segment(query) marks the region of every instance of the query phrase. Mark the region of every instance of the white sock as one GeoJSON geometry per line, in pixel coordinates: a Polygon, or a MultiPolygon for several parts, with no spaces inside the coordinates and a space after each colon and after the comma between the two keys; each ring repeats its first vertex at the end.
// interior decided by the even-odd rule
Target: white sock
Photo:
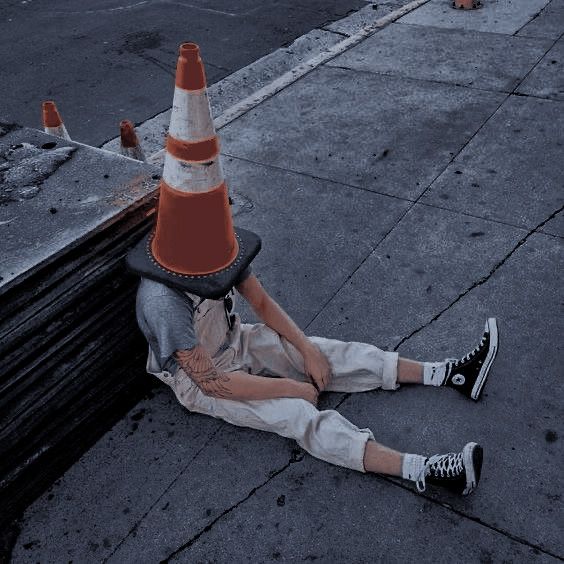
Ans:
{"type": "Polygon", "coordinates": [[[402,466],[402,478],[413,481],[416,481],[420,473],[424,467],[427,457],[415,454],[404,454],[402,466]]]}
{"type": "Polygon", "coordinates": [[[446,362],[423,362],[423,381],[424,385],[440,386],[444,383],[446,375],[446,362]]]}

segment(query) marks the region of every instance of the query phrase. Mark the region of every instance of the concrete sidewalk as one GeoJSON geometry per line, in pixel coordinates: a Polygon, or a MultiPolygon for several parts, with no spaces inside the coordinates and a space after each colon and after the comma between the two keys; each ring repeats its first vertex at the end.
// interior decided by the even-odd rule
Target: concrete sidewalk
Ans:
{"type": "MultiPolygon", "coordinates": [[[[330,466],[305,454],[291,441],[185,411],[166,386],[160,385],[24,513],[12,562],[285,562],[555,562],[564,559],[562,444],[562,283],[564,100],[564,0],[485,0],[481,11],[453,11],[445,0],[431,0],[263,102],[221,130],[226,178],[238,204],[235,223],[261,234],[264,248],[252,264],[263,285],[309,335],[370,342],[412,358],[431,361],[464,354],[476,344],[487,316],[498,317],[501,348],[480,403],[469,402],[453,390],[404,386],[399,391],[325,395],[321,408],[335,408],[360,427],[370,427],[379,441],[403,451],[431,454],[459,450],[470,439],[481,443],[486,453],[481,484],[475,494],[463,499],[431,487],[421,496],[406,482],[330,466]]],[[[244,308],[243,320],[257,320],[244,308]]]]}

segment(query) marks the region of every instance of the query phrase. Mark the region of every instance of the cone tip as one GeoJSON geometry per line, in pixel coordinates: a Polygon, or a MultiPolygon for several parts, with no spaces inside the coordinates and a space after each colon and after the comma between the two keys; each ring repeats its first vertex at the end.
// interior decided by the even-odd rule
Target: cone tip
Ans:
{"type": "Polygon", "coordinates": [[[58,111],[56,104],[53,100],[49,100],[42,103],[43,123],[44,127],[57,127],[62,124],[62,120],[58,111]]]}
{"type": "Polygon", "coordinates": [[[206,82],[205,73],[202,60],[200,56],[200,50],[198,45],[192,42],[185,42],[180,45],[179,52],[179,56],[176,74],[176,86],[186,90],[200,90],[206,87],[206,82]]]}
{"type": "Polygon", "coordinates": [[[180,55],[184,57],[199,56],[199,46],[192,42],[185,42],[180,45],[180,55]]]}

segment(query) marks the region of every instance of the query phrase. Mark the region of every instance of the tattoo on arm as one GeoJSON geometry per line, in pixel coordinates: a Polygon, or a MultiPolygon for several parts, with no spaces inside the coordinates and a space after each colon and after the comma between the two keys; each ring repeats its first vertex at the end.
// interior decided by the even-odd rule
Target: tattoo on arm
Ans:
{"type": "Polygon", "coordinates": [[[231,380],[226,373],[217,370],[209,354],[200,344],[190,350],[176,351],[175,356],[181,367],[188,376],[193,380],[203,393],[211,397],[227,399],[231,394],[230,390],[224,385],[231,380]]]}

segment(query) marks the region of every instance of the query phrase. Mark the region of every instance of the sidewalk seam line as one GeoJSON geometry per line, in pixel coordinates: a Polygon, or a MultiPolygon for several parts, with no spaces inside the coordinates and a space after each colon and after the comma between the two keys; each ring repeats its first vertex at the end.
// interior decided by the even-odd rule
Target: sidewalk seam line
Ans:
{"type": "Polygon", "coordinates": [[[281,468],[277,470],[269,472],[268,478],[257,486],[253,487],[247,495],[225,510],[202,529],[168,555],[165,559],[161,560],[159,564],[167,563],[172,558],[190,547],[204,534],[210,531],[217,522],[243,504],[272,480],[282,473],[293,464],[300,462],[304,458],[303,457],[295,460],[291,459],[281,468]]]}
{"type": "Polygon", "coordinates": [[[215,430],[211,433],[202,446],[192,457],[189,461],[169,484],[154,501],[144,513],[141,517],[137,519],[135,523],[126,534],[113,549],[112,552],[103,558],[102,562],[105,563],[111,558],[133,532],[137,530],[140,524],[178,480],[186,470],[194,461],[207,447],[218,432],[224,428],[223,422],[219,422],[215,430]]]}
{"type": "Polygon", "coordinates": [[[462,517],[510,539],[515,542],[536,550],[562,561],[564,561],[563,557],[525,539],[517,536],[507,531],[483,521],[478,517],[466,514],[460,510],[448,504],[428,495],[418,494],[407,485],[400,482],[392,477],[384,475],[378,475],[384,480],[410,492],[416,495],[420,495],[427,500],[448,510],[462,517]]]}
{"type": "Polygon", "coordinates": [[[525,244],[529,237],[536,233],[547,223],[557,215],[564,210],[564,204],[552,213],[523,237],[517,243],[505,256],[492,267],[488,273],[480,278],[476,281],[464,291],[457,296],[454,300],[431,319],[420,327],[414,330],[408,335],[402,338],[399,343],[392,350],[396,351],[406,342],[412,337],[429,326],[474,289],[486,283],[505,263],[519,248],[525,244]]]}
{"type": "MultiPolygon", "coordinates": [[[[301,171],[272,164],[260,162],[247,157],[237,156],[230,153],[222,153],[222,156],[256,165],[262,167],[269,168],[283,172],[317,180],[376,195],[408,203],[418,204],[422,206],[433,208],[493,223],[510,227],[526,232],[534,226],[514,224],[504,220],[474,214],[461,210],[439,205],[435,203],[420,201],[359,186],[304,171],[301,171]]],[[[540,234],[556,238],[564,238],[564,236],[552,233],[544,232],[538,232],[540,234]]]]}
{"type": "MultiPolygon", "coordinates": [[[[327,68],[331,68],[360,73],[365,73],[374,76],[381,76],[400,79],[402,80],[411,81],[441,85],[445,85],[459,88],[463,88],[478,92],[485,92],[489,93],[530,98],[562,103],[564,100],[555,99],[547,97],[524,93],[519,93],[511,90],[480,88],[472,85],[427,78],[420,78],[398,74],[364,69],[358,69],[350,67],[331,64],[327,68]]],[[[518,79],[520,84],[522,79],[518,79]]],[[[547,54],[546,52],[543,57],[547,54]]]]}

